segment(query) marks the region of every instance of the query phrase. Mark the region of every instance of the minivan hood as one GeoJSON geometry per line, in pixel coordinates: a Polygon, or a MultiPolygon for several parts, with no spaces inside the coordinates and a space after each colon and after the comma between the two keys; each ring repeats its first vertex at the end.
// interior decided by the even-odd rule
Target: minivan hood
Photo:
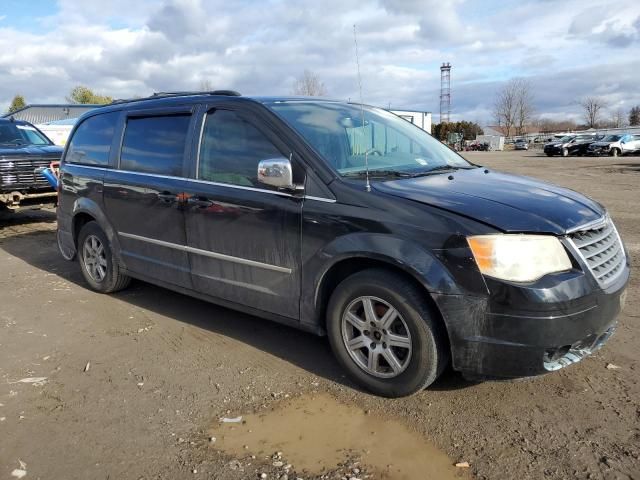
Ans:
{"type": "Polygon", "coordinates": [[[605,210],[599,204],[580,194],[571,190],[525,177],[485,170],[484,168],[455,170],[451,175],[445,173],[413,178],[373,183],[373,188],[378,191],[430,205],[478,220],[506,232],[538,232],[562,234],[574,228],[599,219],[605,214],[605,210]]]}

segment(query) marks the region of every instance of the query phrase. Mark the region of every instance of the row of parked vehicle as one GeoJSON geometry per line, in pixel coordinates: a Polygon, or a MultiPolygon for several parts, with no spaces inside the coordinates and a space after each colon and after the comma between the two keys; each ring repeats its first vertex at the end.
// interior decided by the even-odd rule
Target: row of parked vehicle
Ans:
{"type": "Polygon", "coordinates": [[[545,144],[544,149],[544,153],[548,156],[560,155],[565,157],[572,155],[576,155],[580,156],[584,155],[601,156],[599,155],[621,156],[627,154],[636,154],[640,153],[640,134],[628,134],[611,134],[607,135],[589,134],[579,134],[567,135],[559,139],[545,144]]]}

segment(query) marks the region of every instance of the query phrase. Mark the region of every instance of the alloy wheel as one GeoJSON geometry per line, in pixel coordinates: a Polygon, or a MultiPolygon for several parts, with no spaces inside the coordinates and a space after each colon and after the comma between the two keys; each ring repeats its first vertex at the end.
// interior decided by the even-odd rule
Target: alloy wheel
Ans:
{"type": "Polygon", "coordinates": [[[353,300],[344,311],[342,318],[342,336],[344,344],[350,356],[360,368],[370,375],[382,378],[392,378],[398,376],[406,369],[410,362],[412,351],[411,335],[405,321],[397,310],[389,303],[379,298],[371,296],[362,296],[353,300]]]}
{"type": "Polygon", "coordinates": [[[94,235],[90,235],[85,238],[83,249],[83,263],[87,272],[94,281],[101,282],[105,279],[107,271],[107,261],[104,246],[98,237],[94,235]]]}

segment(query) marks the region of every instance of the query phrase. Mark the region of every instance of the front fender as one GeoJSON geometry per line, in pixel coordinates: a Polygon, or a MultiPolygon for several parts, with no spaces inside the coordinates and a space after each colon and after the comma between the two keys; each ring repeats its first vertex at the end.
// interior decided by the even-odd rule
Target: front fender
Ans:
{"type": "Polygon", "coordinates": [[[305,263],[303,273],[301,317],[303,323],[321,323],[320,314],[323,310],[321,289],[328,272],[339,263],[351,259],[367,259],[385,263],[404,271],[418,281],[431,294],[458,295],[463,293],[459,284],[436,254],[415,242],[388,234],[358,232],[345,235],[337,238],[325,246],[305,263]]]}

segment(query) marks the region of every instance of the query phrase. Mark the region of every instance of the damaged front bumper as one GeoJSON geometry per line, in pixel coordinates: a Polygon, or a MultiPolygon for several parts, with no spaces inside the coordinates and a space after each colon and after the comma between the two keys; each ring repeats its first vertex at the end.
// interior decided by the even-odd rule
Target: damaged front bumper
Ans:
{"type": "Polygon", "coordinates": [[[49,191],[28,193],[17,191],[9,191],[7,192],[0,192],[0,206],[12,211],[17,211],[44,207],[45,206],[54,206],[57,200],[57,191],[49,191]]]}
{"type": "Polygon", "coordinates": [[[588,275],[574,271],[549,276],[536,285],[522,286],[487,279],[487,285],[492,293],[489,297],[458,295],[436,295],[436,300],[446,323],[451,344],[453,368],[469,378],[514,378],[538,375],[557,370],[577,362],[600,348],[615,331],[617,317],[623,307],[630,268],[627,264],[622,275],[604,291],[588,275]]]}

